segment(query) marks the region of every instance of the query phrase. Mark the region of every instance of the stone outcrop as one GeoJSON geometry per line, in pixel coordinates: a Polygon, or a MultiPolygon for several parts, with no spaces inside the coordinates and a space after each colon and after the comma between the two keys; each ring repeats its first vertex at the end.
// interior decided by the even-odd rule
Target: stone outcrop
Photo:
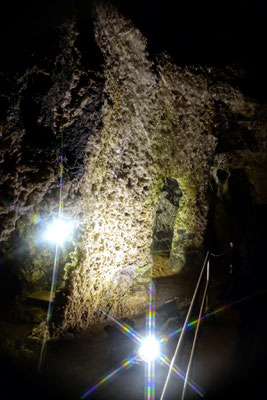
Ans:
{"type": "MultiPolygon", "coordinates": [[[[26,282],[29,291],[40,287],[49,287],[53,262],[53,249],[42,242],[42,234],[47,223],[58,214],[60,167],[60,154],[63,150],[64,182],[63,198],[65,215],[77,219],[81,209],[79,202],[79,182],[84,173],[84,160],[89,138],[101,123],[103,99],[103,75],[99,72],[84,70],[77,44],[77,31],[74,22],[68,21],[61,25],[55,34],[52,53],[37,60],[35,64],[30,65],[22,76],[15,76],[12,81],[6,81],[2,75],[2,95],[6,100],[6,114],[1,123],[1,143],[0,147],[1,157],[1,230],[0,239],[2,243],[3,255],[5,261],[12,270],[26,282]]],[[[67,250],[64,256],[66,262],[67,250]]]]}

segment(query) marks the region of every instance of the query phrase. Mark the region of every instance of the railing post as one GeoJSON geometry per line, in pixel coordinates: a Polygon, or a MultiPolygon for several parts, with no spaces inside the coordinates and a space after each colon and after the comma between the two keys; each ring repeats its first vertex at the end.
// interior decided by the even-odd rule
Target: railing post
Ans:
{"type": "Polygon", "coordinates": [[[204,290],[203,296],[199,313],[197,321],[197,323],[192,346],[189,360],[184,380],[183,388],[182,393],[181,400],[184,400],[188,381],[192,363],[197,342],[199,329],[203,314],[204,306],[207,294],[208,286],[208,281],[207,279],[206,284],[204,290]]]}
{"type": "MultiPolygon", "coordinates": [[[[208,251],[205,258],[195,289],[185,320],[178,341],[175,351],[170,364],[169,369],[167,376],[161,395],[160,400],[163,400],[165,396],[166,391],[170,377],[173,367],[175,361],[177,357],[183,337],[190,317],[194,303],[195,303],[196,297],[201,283],[205,268],[209,258],[209,251],[208,251]]],[[[202,303],[202,308],[204,305],[204,300],[202,303]]],[[[207,286],[207,281],[206,284],[207,286]]]]}

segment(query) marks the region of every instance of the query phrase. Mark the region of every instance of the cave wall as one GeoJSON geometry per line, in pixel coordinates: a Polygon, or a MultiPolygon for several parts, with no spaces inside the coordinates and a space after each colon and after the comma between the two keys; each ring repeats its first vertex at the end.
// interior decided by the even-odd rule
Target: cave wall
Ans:
{"type": "MultiPolygon", "coordinates": [[[[101,123],[103,101],[103,76],[100,66],[98,71],[86,68],[81,56],[76,21],[65,20],[55,31],[49,45],[45,47],[44,54],[39,54],[38,49],[29,58],[26,70],[13,76],[1,73],[1,98],[6,99],[1,114],[1,135],[0,139],[1,169],[0,181],[1,185],[0,209],[1,229],[0,233],[1,249],[1,283],[4,291],[13,292],[14,282],[18,278],[21,284],[20,289],[13,294],[26,295],[40,289],[50,289],[54,255],[54,247],[44,242],[42,237],[47,224],[58,214],[59,198],[59,185],[61,166],[61,137],[63,137],[64,168],[63,189],[64,216],[77,222],[82,209],[80,202],[79,184],[84,172],[84,159],[89,139],[98,129],[101,123]]],[[[60,272],[59,277],[62,282],[64,272],[64,263],[69,260],[68,254],[74,247],[71,242],[64,248],[59,261],[60,272]]]]}
{"type": "MultiPolygon", "coordinates": [[[[88,160],[86,173],[83,182],[83,194],[89,201],[92,211],[87,212],[91,217],[86,229],[85,243],[89,247],[86,256],[69,278],[72,286],[70,300],[65,310],[64,330],[72,320],[79,324],[78,329],[84,329],[94,321],[82,317],[83,313],[95,315],[96,323],[100,323],[98,309],[104,308],[118,317],[138,313],[146,305],[146,289],[151,267],[150,247],[152,240],[153,224],[160,199],[160,190],[166,176],[176,179],[183,194],[175,221],[169,267],[175,274],[185,267],[193,268],[201,259],[209,209],[209,184],[212,171],[220,166],[218,148],[222,141],[227,144],[227,138],[217,138],[222,132],[216,129],[218,106],[233,120],[248,120],[252,125],[256,106],[227,80],[227,75],[214,70],[188,68],[182,69],[173,64],[167,55],[161,55],[154,66],[146,51],[146,40],[134,26],[114,9],[99,6],[94,24],[96,39],[104,57],[105,93],[106,97],[101,136],[88,160]],[[87,302],[83,293],[89,297],[87,302]],[[83,307],[79,307],[83,298],[83,307]]],[[[246,135],[256,136],[250,125],[246,131],[246,135]]],[[[230,166],[230,162],[225,160],[225,165],[230,166]]],[[[231,151],[239,149],[229,147],[231,151]]]]}
{"type": "Polygon", "coordinates": [[[105,100],[102,129],[91,146],[91,153],[87,160],[86,171],[80,187],[83,203],[87,205],[85,226],[82,246],[87,249],[82,261],[73,269],[68,269],[67,286],[70,292],[64,311],[63,330],[72,324],[79,330],[100,321],[99,310],[103,309],[118,317],[136,314],[146,306],[147,298],[146,288],[151,274],[151,261],[150,246],[152,241],[153,225],[160,198],[160,191],[166,177],[173,177],[181,186],[183,196],[176,220],[170,267],[175,274],[187,263],[185,253],[201,252],[206,223],[207,205],[205,198],[205,183],[215,148],[216,140],[210,133],[212,118],[212,100],[208,92],[205,80],[190,73],[185,73],[172,64],[168,57],[163,56],[155,72],[146,49],[146,40],[134,26],[114,9],[98,6],[95,22],[95,36],[105,61],[105,100]],[[201,96],[207,98],[206,104],[200,101],[201,96]],[[197,205],[197,199],[200,195],[202,199],[197,205]]]}
{"type": "MultiPolygon", "coordinates": [[[[26,251],[28,278],[47,263],[47,250],[44,243],[33,242],[51,216],[56,215],[58,206],[60,136],[64,139],[64,214],[74,220],[77,226],[73,241],[65,250],[65,274],[56,297],[53,334],[93,329],[105,322],[100,309],[119,317],[137,314],[147,306],[147,284],[150,278],[152,266],[150,248],[152,242],[153,228],[163,186],[166,178],[176,179],[182,194],[175,218],[169,264],[170,271],[177,273],[184,268],[194,268],[202,261],[210,198],[210,182],[218,169],[228,170],[235,168],[244,170],[255,189],[255,202],[266,203],[261,176],[265,176],[266,164],[264,141],[266,129],[266,106],[244,96],[234,83],[240,72],[232,67],[224,70],[199,67],[177,67],[166,53],[159,55],[153,62],[147,51],[145,38],[135,26],[110,5],[98,5],[93,12],[95,40],[102,55],[103,65],[99,65],[97,70],[88,70],[83,61],[83,53],[91,50],[79,45],[79,30],[75,21],[64,22],[58,33],[58,44],[47,58],[27,69],[24,74],[5,84],[13,89],[5,91],[8,104],[5,117],[2,122],[1,148],[4,172],[1,176],[2,193],[1,202],[3,256],[13,251],[19,241],[35,247],[35,251],[26,251]],[[37,224],[32,216],[38,216],[43,223],[37,224]],[[19,235],[14,244],[14,236],[19,235]]],[[[20,265],[17,259],[15,273],[23,279],[20,272],[20,265]]],[[[45,277],[49,282],[50,269],[45,277]]],[[[37,281],[32,290],[39,287],[37,281]]]]}

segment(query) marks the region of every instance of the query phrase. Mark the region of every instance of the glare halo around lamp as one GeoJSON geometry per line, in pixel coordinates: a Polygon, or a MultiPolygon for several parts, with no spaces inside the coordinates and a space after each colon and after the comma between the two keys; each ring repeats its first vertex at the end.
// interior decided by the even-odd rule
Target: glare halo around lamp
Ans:
{"type": "Polygon", "coordinates": [[[153,336],[147,336],[142,342],[141,346],[139,350],[139,355],[142,360],[146,362],[151,362],[155,360],[159,356],[160,352],[160,347],[159,343],[155,337],[153,336]]]}
{"type": "Polygon", "coordinates": [[[75,225],[71,222],[61,218],[54,218],[52,222],[47,226],[47,229],[44,235],[45,240],[61,245],[69,238],[73,232],[74,226],[75,225]]]}

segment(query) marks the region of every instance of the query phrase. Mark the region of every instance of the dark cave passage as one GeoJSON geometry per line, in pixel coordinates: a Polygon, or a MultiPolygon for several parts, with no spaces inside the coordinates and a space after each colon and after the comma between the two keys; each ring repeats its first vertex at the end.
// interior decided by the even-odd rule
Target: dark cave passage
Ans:
{"type": "Polygon", "coordinates": [[[182,195],[179,185],[176,179],[170,178],[166,178],[164,182],[164,186],[162,187],[160,196],[159,201],[159,205],[156,214],[153,231],[153,240],[151,246],[151,253],[162,253],[168,255],[170,252],[172,243],[174,226],[177,212],[179,208],[179,201],[182,195]]]}
{"type": "Polygon", "coordinates": [[[253,185],[249,181],[245,171],[241,169],[230,169],[229,172],[219,169],[216,171],[216,183],[213,179],[210,200],[210,207],[207,230],[206,237],[206,246],[213,251],[219,253],[223,251],[228,247],[230,242],[234,243],[236,247],[239,247],[248,230],[255,213],[257,212],[257,205],[253,203],[255,198],[253,185]]]}

